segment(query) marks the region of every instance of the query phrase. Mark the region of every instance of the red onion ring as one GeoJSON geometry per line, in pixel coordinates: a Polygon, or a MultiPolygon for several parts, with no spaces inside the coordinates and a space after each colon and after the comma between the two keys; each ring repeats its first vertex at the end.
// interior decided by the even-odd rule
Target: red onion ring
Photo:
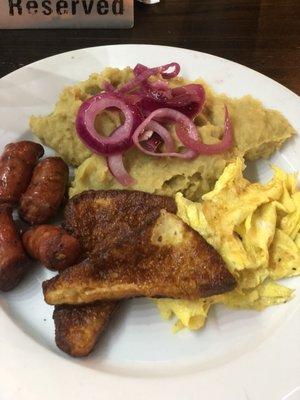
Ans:
{"type": "Polygon", "coordinates": [[[198,132],[193,129],[187,131],[185,123],[178,118],[177,122],[176,132],[178,137],[183,144],[187,147],[195,151],[199,154],[212,155],[221,153],[227,150],[232,147],[233,141],[233,129],[227,106],[225,104],[224,108],[225,112],[224,121],[224,131],[222,140],[218,143],[214,144],[205,144],[199,140],[198,132]]]}
{"type": "Polygon", "coordinates": [[[78,136],[91,151],[97,154],[105,155],[119,153],[129,149],[132,145],[132,134],[137,125],[141,122],[141,116],[139,110],[135,107],[131,105],[127,105],[124,100],[123,100],[112,93],[101,93],[89,99],[83,103],[79,109],[76,120],[76,128],[78,136]],[[125,119],[124,124],[120,126],[108,137],[101,137],[96,130],[94,126],[96,116],[102,111],[108,108],[115,108],[119,109],[123,112],[125,119]]]}
{"type": "Polygon", "coordinates": [[[123,158],[122,154],[113,154],[115,155],[111,155],[106,158],[108,167],[111,173],[115,178],[118,182],[124,186],[130,186],[134,184],[135,182],[134,178],[131,177],[126,170],[123,163],[123,158]]]}

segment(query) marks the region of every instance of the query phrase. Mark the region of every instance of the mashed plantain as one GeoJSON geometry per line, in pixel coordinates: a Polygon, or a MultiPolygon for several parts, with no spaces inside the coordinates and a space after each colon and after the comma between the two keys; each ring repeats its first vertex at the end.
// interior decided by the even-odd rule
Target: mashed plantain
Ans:
{"type": "MultiPolygon", "coordinates": [[[[148,192],[173,196],[179,190],[189,199],[199,199],[201,195],[212,189],[214,184],[228,163],[237,156],[252,159],[267,157],[278,148],[294,133],[293,128],[279,112],[265,109],[261,103],[250,96],[246,96],[240,99],[235,99],[214,93],[204,82],[196,81],[204,85],[206,92],[206,102],[202,112],[195,120],[200,135],[205,143],[217,143],[222,135],[224,120],[224,103],[228,107],[234,127],[234,145],[231,150],[219,155],[207,156],[200,156],[191,162],[173,158],[162,158],[148,156],[134,149],[129,151],[125,155],[125,165],[130,174],[136,179],[136,184],[130,188],[148,192]]],[[[132,78],[132,71],[129,67],[122,70],[114,68],[107,68],[101,73],[94,73],[88,79],[74,86],[65,88],[61,94],[53,112],[47,116],[32,116],[30,120],[30,126],[33,132],[46,144],[54,149],[63,157],[66,162],[78,167],[70,191],[70,197],[87,189],[106,189],[123,188],[109,172],[103,157],[92,155],[77,137],[74,124],[77,111],[83,101],[102,90],[106,81],[117,86],[132,78]]],[[[103,134],[107,135],[121,122],[118,114],[111,112],[104,112],[98,122],[103,134]]],[[[188,82],[182,78],[178,77],[170,81],[171,87],[182,86],[188,82]]]]}

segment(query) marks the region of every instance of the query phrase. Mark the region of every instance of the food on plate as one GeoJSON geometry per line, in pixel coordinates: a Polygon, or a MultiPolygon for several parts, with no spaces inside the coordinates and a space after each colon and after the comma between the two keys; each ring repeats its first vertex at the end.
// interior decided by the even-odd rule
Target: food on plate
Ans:
{"type": "Polygon", "coordinates": [[[40,144],[29,141],[19,141],[21,142],[11,143],[6,145],[0,159],[0,203],[9,203],[13,205],[17,204],[22,194],[26,189],[30,181],[33,169],[39,159],[44,153],[43,147],[40,144]]]}
{"type": "Polygon", "coordinates": [[[187,328],[191,330],[197,330],[204,326],[209,310],[213,302],[212,297],[193,301],[187,300],[178,300],[166,298],[154,300],[162,318],[167,321],[171,319],[175,316],[178,320],[174,324],[172,329],[174,333],[179,331],[184,328],[187,328]]]}
{"type": "Polygon", "coordinates": [[[89,191],[72,198],[66,205],[65,209],[64,228],[79,240],[84,250],[88,253],[89,257],[93,258],[97,261],[100,255],[107,253],[111,248],[116,247],[130,236],[137,235],[146,227],[154,223],[159,216],[162,208],[169,212],[176,213],[176,205],[174,199],[168,197],[152,195],[143,192],[115,190],[116,191],[89,191]]]}
{"type": "MultiPolygon", "coordinates": [[[[45,301],[49,304],[76,304],[87,303],[99,300],[116,300],[138,296],[195,299],[222,293],[232,290],[235,286],[235,281],[218,253],[198,234],[175,215],[165,210],[161,210],[160,214],[151,222],[143,225],[140,229],[129,233],[113,247],[101,254],[98,249],[97,240],[101,242],[98,232],[104,229],[103,222],[109,220],[113,224],[119,222],[119,214],[114,213],[115,221],[112,221],[111,204],[106,209],[107,195],[101,191],[94,193],[86,193],[77,197],[77,203],[83,202],[93,196],[94,206],[89,212],[94,222],[94,229],[92,229],[92,239],[87,246],[87,254],[90,258],[89,262],[79,264],[62,271],[60,275],[43,283],[45,301]]],[[[133,220],[136,216],[134,212],[144,205],[135,201],[132,208],[127,204],[127,212],[133,220]]],[[[83,230],[81,242],[90,236],[83,230]]],[[[126,196],[130,198],[133,193],[128,191],[126,196]]],[[[77,218],[81,220],[83,216],[78,213],[77,218]]]]}
{"type": "MultiPolygon", "coordinates": [[[[99,74],[92,74],[89,79],[78,84],[64,89],[52,113],[43,117],[33,116],[30,121],[31,129],[38,137],[55,150],[68,162],[78,167],[70,191],[70,196],[91,189],[119,189],[125,187],[109,172],[116,169],[125,178],[129,176],[133,179],[124,181],[133,183],[128,188],[158,194],[173,196],[180,190],[187,199],[199,200],[202,194],[212,190],[214,184],[227,164],[238,156],[248,159],[255,159],[268,156],[281,146],[284,141],[293,135],[294,129],[278,111],[265,109],[261,103],[249,96],[238,99],[230,98],[222,94],[217,94],[203,82],[199,80],[192,83],[176,75],[179,71],[177,66],[172,74],[158,69],[145,69],[139,63],[134,70],[127,68],[123,70],[108,68],[99,74]],[[211,145],[220,144],[224,126],[224,105],[226,105],[233,127],[233,145],[228,149],[218,154],[199,154],[193,159],[186,159],[153,155],[159,151],[163,153],[166,148],[152,123],[145,135],[143,143],[152,155],[146,154],[135,145],[123,153],[124,168],[122,170],[120,156],[111,157],[108,164],[104,156],[92,153],[79,138],[76,131],[75,122],[80,108],[87,101],[92,101],[92,96],[98,96],[105,91],[107,98],[117,90],[123,95],[129,89],[129,96],[126,101],[139,105],[141,109],[156,112],[157,107],[168,107],[189,117],[195,125],[200,139],[205,143],[211,145]],[[142,98],[134,97],[136,90],[130,84],[140,78],[139,96],[142,88],[142,98]],[[179,107],[180,101],[184,101],[188,108],[179,107]],[[141,81],[141,76],[148,76],[148,80],[141,81]]],[[[95,128],[106,137],[123,123],[120,113],[107,108],[96,119],[95,128]]],[[[177,138],[174,126],[167,126],[175,145],[175,153],[181,152],[184,146],[177,138]]],[[[159,127],[160,134],[165,132],[159,127]]]]}
{"type": "Polygon", "coordinates": [[[285,302],[292,298],[293,291],[274,281],[287,277],[295,276],[300,274],[300,248],[299,244],[300,230],[300,192],[297,188],[297,179],[295,174],[289,174],[274,166],[274,178],[266,184],[248,182],[243,176],[244,162],[239,158],[227,166],[215,186],[214,190],[204,195],[201,202],[193,202],[183,197],[180,193],[176,195],[178,214],[182,219],[205,238],[219,253],[225,261],[227,266],[238,282],[237,288],[233,292],[194,302],[184,302],[165,299],[157,301],[158,307],[165,318],[174,314],[179,318],[179,323],[176,328],[185,326],[194,329],[199,329],[204,323],[210,306],[215,303],[222,303],[230,307],[249,308],[261,310],[268,306],[285,302]]]}
{"type": "MultiPolygon", "coordinates": [[[[7,145],[0,161],[0,201],[19,206],[19,214],[25,222],[35,225],[23,235],[23,244],[28,254],[59,274],[43,283],[44,300],[55,307],[53,315],[57,346],[71,356],[85,356],[91,352],[117,306],[120,299],[145,296],[153,298],[162,316],[167,319],[176,316],[175,331],[185,328],[198,329],[204,325],[209,311],[214,304],[220,303],[229,307],[261,310],[268,306],[285,302],[292,298],[294,292],[276,280],[300,274],[300,193],[296,187],[296,176],[274,167],[274,178],[266,184],[248,182],[243,175],[244,161],[268,157],[296,132],[279,111],[266,109],[261,103],[250,96],[236,99],[215,92],[202,80],[191,82],[179,77],[180,66],[175,62],[151,69],[141,64],[123,70],[108,68],[99,74],[92,74],[88,80],[64,89],[50,116],[31,116],[30,123],[32,131],[62,157],[50,157],[38,162],[43,153],[43,146],[25,141],[7,145]],[[66,206],[63,226],[40,225],[54,217],[65,199],[68,188],[71,199],[66,206]],[[76,167],[73,182],[68,186],[68,162],[76,167]]],[[[6,204],[0,206],[0,276],[0,290],[9,290],[17,284],[26,270],[27,258],[11,214],[12,208],[6,204]]]]}
{"type": "Polygon", "coordinates": [[[199,330],[204,326],[210,309],[213,304],[223,304],[229,308],[252,309],[260,311],[269,306],[285,303],[292,298],[293,290],[288,288],[273,281],[266,281],[255,288],[241,291],[235,290],[226,296],[213,296],[208,298],[192,301],[186,300],[162,299],[157,299],[156,304],[163,319],[168,320],[175,316],[177,320],[172,329],[174,333],[186,328],[193,330],[199,330]]]}
{"type": "Polygon", "coordinates": [[[65,198],[68,182],[69,172],[68,167],[64,161],[59,157],[49,157],[39,162],[37,166],[34,169],[30,183],[26,191],[22,194],[20,202],[19,213],[22,219],[32,225],[45,223],[55,216],[58,210],[65,198]]]}
{"type": "Polygon", "coordinates": [[[44,150],[40,144],[29,141],[21,141],[15,143],[11,143],[6,146],[0,160],[0,251],[2,259],[0,263],[0,290],[10,290],[17,285],[28,268],[28,259],[24,250],[32,257],[38,259],[48,268],[58,270],[72,265],[77,262],[82,252],[80,245],[76,239],[59,227],[49,225],[37,226],[27,231],[23,236],[23,242],[12,216],[13,207],[19,206],[19,213],[23,220],[31,224],[40,223],[54,217],[66,196],[68,184],[68,165],[59,157],[50,157],[38,162],[39,158],[43,156],[44,150]]]}
{"type": "Polygon", "coordinates": [[[72,306],[64,305],[55,307],[53,316],[55,327],[55,340],[58,347],[66,353],[74,357],[78,357],[87,356],[93,349],[100,336],[107,326],[113,314],[118,306],[118,302],[100,302],[91,304],[72,306]]]}
{"type": "Polygon", "coordinates": [[[0,290],[4,291],[8,291],[16,287],[28,269],[27,257],[23,249],[19,232],[12,218],[12,209],[11,205],[5,204],[1,204],[0,207],[0,290]]]}
{"type": "Polygon", "coordinates": [[[82,254],[82,249],[77,239],[70,235],[62,228],[58,226],[48,225],[40,225],[31,228],[24,233],[22,237],[23,245],[28,255],[33,258],[40,261],[47,269],[60,271],[75,264],[82,254]]]}

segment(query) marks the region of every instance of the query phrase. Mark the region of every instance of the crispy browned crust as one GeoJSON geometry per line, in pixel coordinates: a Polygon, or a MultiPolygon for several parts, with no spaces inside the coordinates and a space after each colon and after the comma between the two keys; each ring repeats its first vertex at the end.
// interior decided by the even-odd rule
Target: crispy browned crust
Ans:
{"type": "Polygon", "coordinates": [[[217,254],[211,254],[205,243],[195,243],[187,249],[182,248],[172,252],[159,251],[155,256],[143,259],[135,264],[128,265],[117,259],[114,265],[76,265],[62,272],[59,276],[45,282],[43,286],[45,301],[49,304],[78,304],[87,303],[99,300],[114,300],[141,296],[152,297],[163,297],[188,299],[193,300],[226,292],[232,290],[237,284],[232,276],[226,269],[220,258],[217,254]]]}
{"type": "Polygon", "coordinates": [[[136,234],[142,230],[146,226],[154,222],[158,217],[162,208],[174,214],[177,210],[175,202],[172,198],[150,194],[138,191],[115,190],[103,191],[96,191],[90,190],[73,197],[68,203],[65,209],[65,218],[64,227],[73,235],[78,238],[82,246],[89,255],[91,259],[95,258],[98,259],[101,254],[116,246],[134,233],[136,234]]]}
{"type": "Polygon", "coordinates": [[[55,327],[55,340],[58,347],[66,353],[74,357],[80,357],[87,356],[93,349],[101,334],[105,329],[118,305],[118,302],[99,302],[97,303],[84,305],[70,306],[67,305],[55,307],[53,316],[55,327]]]}
{"type": "Polygon", "coordinates": [[[131,192],[123,192],[113,191],[113,204],[120,203],[115,198],[122,197],[121,210],[114,210],[111,204],[110,192],[89,192],[73,200],[71,217],[69,206],[66,215],[69,229],[72,221],[72,232],[83,242],[89,242],[88,254],[91,260],[72,267],[63,272],[57,277],[45,282],[43,287],[45,299],[49,304],[76,304],[87,303],[99,300],[113,300],[139,296],[156,297],[167,297],[189,299],[196,299],[226,292],[233,289],[236,283],[222,259],[214,249],[199,235],[174,214],[166,212],[162,215],[158,206],[159,199],[156,205],[157,209],[141,212],[147,199],[151,202],[152,195],[142,196],[135,191],[135,201],[128,204],[127,200],[131,198],[131,192]],[[165,244],[153,241],[154,232],[161,224],[167,235],[170,229],[181,233],[181,240],[177,243],[165,244]],[[108,249],[103,244],[107,230],[114,246],[108,249]],[[83,209],[89,215],[90,223],[86,226],[83,209]],[[114,221],[113,214],[118,221],[119,225],[114,221]],[[137,218],[134,210],[139,210],[137,218]],[[134,227],[128,231],[129,224],[134,227]]]}

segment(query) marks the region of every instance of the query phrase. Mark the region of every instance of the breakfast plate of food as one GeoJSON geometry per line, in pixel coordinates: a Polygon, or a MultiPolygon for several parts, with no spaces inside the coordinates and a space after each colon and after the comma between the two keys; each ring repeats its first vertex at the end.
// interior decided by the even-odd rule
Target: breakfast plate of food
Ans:
{"type": "Polygon", "coordinates": [[[297,173],[300,169],[300,125],[298,96],[269,78],[236,63],[203,53],[177,48],[147,45],[116,45],[83,49],[54,56],[21,68],[0,80],[0,313],[1,335],[0,393],[3,399],[103,398],[116,400],[128,396],[132,399],[198,399],[200,394],[212,400],[299,399],[300,393],[300,191],[297,173]]]}

